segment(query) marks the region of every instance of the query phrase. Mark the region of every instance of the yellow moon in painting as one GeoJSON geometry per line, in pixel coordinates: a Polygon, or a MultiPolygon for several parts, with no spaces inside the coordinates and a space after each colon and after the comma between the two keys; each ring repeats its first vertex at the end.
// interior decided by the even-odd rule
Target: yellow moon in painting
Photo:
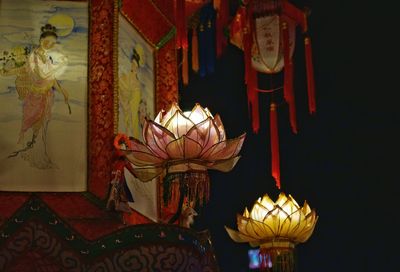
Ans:
{"type": "Polygon", "coordinates": [[[72,31],[74,27],[75,24],[73,18],[68,15],[64,14],[58,14],[54,15],[48,19],[48,23],[56,27],[57,31],[56,30],[57,35],[61,37],[69,35],[72,31]]]}

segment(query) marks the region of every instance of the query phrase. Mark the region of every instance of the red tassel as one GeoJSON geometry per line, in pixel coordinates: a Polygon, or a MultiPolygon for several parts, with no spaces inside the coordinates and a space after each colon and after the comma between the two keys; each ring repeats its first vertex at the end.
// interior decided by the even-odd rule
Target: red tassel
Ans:
{"type": "Polygon", "coordinates": [[[184,0],[176,0],[175,3],[175,18],[176,36],[176,48],[179,49],[181,48],[181,44],[182,40],[181,38],[182,34],[182,29],[181,25],[182,19],[181,21],[182,15],[182,4],[184,0]]]}
{"type": "Polygon", "coordinates": [[[188,49],[187,47],[183,47],[182,50],[182,81],[184,85],[188,85],[189,78],[188,67],[188,49]]]}
{"type": "Polygon", "coordinates": [[[306,65],[307,77],[308,93],[309,113],[312,114],[316,113],[315,91],[315,87],[314,74],[312,59],[312,52],[311,41],[309,37],[306,37],[304,41],[305,43],[305,49],[306,65]]]}
{"type": "Polygon", "coordinates": [[[281,188],[280,179],[280,168],[279,147],[279,138],[278,127],[277,108],[275,103],[271,103],[270,110],[270,131],[271,151],[272,171],[272,175],[276,182],[276,186],[277,186],[279,190],[281,188]]]}
{"type": "Polygon", "coordinates": [[[213,0],[213,6],[215,10],[218,10],[220,8],[221,4],[221,0],[213,0]]]}
{"type": "Polygon", "coordinates": [[[282,27],[282,38],[284,53],[284,100],[288,103],[289,107],[289,113],[290,123],[292,131],[296,134],[297,132],[296,109],[295,103],[295,99],[293,87],[293,63],[291,58],[291,54],[289,37],[289,33],[288,24],[285,22],[283,22],[282,27]]]}
{"type": "Polygon", "coordinates": [[[196,28],[194,27],[192,30],[192,70],[197,73],[199,70],[199,64],[198,47],[198,37],[196,28]]]}
{"type": "Polygon", "coordinates": [[[241,7],[240,13],[242,20],[240,24],[242,28],[243,38],[243,47],[245,63],[245,83],[248,84],[249,82],[249,77],[251,66],[251,53],[252,37],[252,33],[250,27],[250,17],[245,7],[241,7]]]}
{"type": "Polygon", "coordinates": [[[268,264],[269,259],[269,255],[266,249],[260,248],[259,253],[260,271],[268,271],[270,267],[269,266],[269,262],[268,264]]]}
{"type": "Polygon", "coordinates": [[[214,0],[214,7],[217,13],[216,22],[216,56],[219,57],[222,55],[223,51],[227,44],[227,40],[224,36],[224,27],[228,22],[228,15],[229,5],[227,0],[214,0]]]}
{"type": "Polygon", "coordinates": [[[181,27],[182,31],[181,40],[182,48],[188,48],[188,37],[186,19],[185,0],[182,0],[181,9],[183,10],[181,11],[182,17],[180,18],[181,22],[181,27]]]}
{"type": "Polygon", "coordinates": [[[188,46],[187,35],[186,25],[185,4],[185,0],[176,0],[175,5],[176,10],[175,11],[175,21],[177,33],[176,36],[176,45],[177,49],[188,46]]]}
{"type": "Polygon", "coordinates": [[[245,23],[243,31],[243,40],[245,64],[245,82],[247,85],[247,91],[248,107],[251,112],[252,128],[254,133],[258,133],[260,127],[259,114],[259,105],[257,87],[257,72],[252,68],[251,61],[251,50],[253,39],[251,25],[249,21],[251,17],[251,14],[246,14],[245,23]]]}
{"type": "Polygon", "coordinates": [[[288,1],[279,1],[281,2],[282,12],[284,14],[299,24],[303,32],[306,32],[307,30],[307,24],[306,15],[303,10],[300,9],[295,6],[288,1]]]}
{"type": "Polygon", "coordinates": [[[240,7],[232,21],[229,28],[230,34],[229,33],[230,39],[230,43],[236,46],[242,50],[244,50],[243,39],[243,34],[246,22],[245,17],[246,17],[245,12],[246,11],[244,7],[240,7]]]}

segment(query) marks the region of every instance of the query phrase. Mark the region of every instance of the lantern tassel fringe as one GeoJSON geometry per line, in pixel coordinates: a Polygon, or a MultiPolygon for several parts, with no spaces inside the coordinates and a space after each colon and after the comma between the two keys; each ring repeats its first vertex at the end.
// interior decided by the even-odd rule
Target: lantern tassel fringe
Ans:
{"type": "Polygon", "coordinates": [[[295,262],[296,264],[294,249],[279,248],[275,248],[265,249],[261,248],[259,253],[260,263],[260,271],[271,272],[295,272],[295,262]]]}

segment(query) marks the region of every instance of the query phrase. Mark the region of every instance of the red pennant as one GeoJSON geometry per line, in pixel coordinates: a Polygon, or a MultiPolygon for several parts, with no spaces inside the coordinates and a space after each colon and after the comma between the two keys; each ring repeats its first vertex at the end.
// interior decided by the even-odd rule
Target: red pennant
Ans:
{"type": "Polygon", "coordinates": [[[309,113],[312,114],[316,113],[315,91],[315,86],[314,73],[312,59],[312,54],[311,39],[307,36],[304,41],[305,43],[305,49],[306,65],[307,77],[308,93],[309,113]]]}
{"type": "Polygon", "coordinates": [[[278,123],[277,112],[277,108],[275,103],[271,103],[270,108],[270,137],[271,147],[272,175],[275,180],[276,184],[276,185],[279,189],[281,188],[280,179],[280,169],[279,142],[278,123]]]}

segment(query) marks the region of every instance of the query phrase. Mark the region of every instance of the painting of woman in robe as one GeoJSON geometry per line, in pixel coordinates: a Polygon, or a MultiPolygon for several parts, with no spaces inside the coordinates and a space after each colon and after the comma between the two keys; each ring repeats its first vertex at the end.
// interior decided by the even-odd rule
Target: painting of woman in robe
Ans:
{"type": "MultiPolygon", "coordinates": [[[[126,19],[124,15],[120,14],[119,18],[118,41],[118,74],[119,78],[118,95],[118,132],[138,139],[142,139],[142,131],[145,118],[153,119],[155,111],[155,64],[154,49],[146,40],[129,20],[126,19]]],[[[157,220],[157,185],[156,181],[145,183],[138,180],[126,169],[124,169],[124,177],[127,186],[131,194],[135,200],[134,202],[129,201],[129,206],[152,220],[157,220]]]]}
{"type": "Polygon", "coordinates": [[[88,48],[89,8],[88,1],[72,1],[2,0],[0,11],[0,132],[0,191],[57,192],[79,192],[86,191],[87,185],[88,87],[88,48]]]}
{"type": "Polygon", "coordinates": [[[10,158],[21,155],[20,156],[30,162],[31,166],[41,169],[52,168],[56,167],[47,153],[47,147],[46,143],[47,129],[51,116],[52,107],[54,103],[54,91],[57,91],[63,95],[65,103],[68,107],[69,112],[71,115],[71,109],[68,102],[68,93],[60,84],[55,77],[56,73],[67,64],[67,58],[64,56],[58,56],[58,64],[46,53],[54,46],[57,41],[57,29],[49,23],[41,28],[41,33],[39,41],[39,46],[30,53],[22,66],[18,67],[15,61],[7,61],[4,66],[0,71],[0,75],[5,76],[16,76],[15,84],[19,97],[23,102],[23,112],[21,126],[17,143],[23,146],[8,156],[10,158]],[[26,141],[25,136],[29,129],[33,132],[30,140],[26,141]],[[39,148],[33,148],[38,145],[42,146],[39,148]]]}
{"type": "Polygon", "coordinates": [[[125,130],[125,134],[139,138],[140,133],[139,126],[139,114],[138,116],[139,105],[141,98],[141,83],[139,78],[140,76],[140,70],[144,63],[144,55],[143,48],[138,44],[133,50],[131,58],[131,62],[130,69],[127,73],[123,73],[119,78],[119,99],[121,110],[121,116],[125,130]]]}

